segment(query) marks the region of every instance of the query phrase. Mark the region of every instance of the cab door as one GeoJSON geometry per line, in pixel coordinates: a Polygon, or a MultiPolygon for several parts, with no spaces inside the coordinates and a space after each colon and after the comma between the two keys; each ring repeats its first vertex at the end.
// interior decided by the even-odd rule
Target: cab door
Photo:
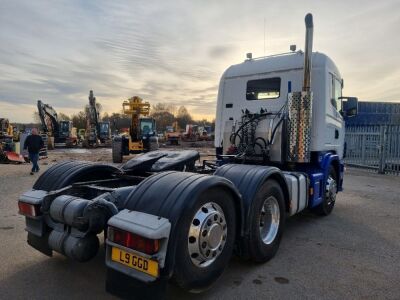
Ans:
{"type": "Polygon", "coordinates": [[[344,123],[343,118],[340,112],[342,109],[342,104],[341,100],[342,92],[342,82],[334,73],[329,73],[330,81],[330,103],[327,104],[326,116],[327,132],[325,142],[326,147],[336,151],[340,158],[343,154],[344,132],[344,123]]]}

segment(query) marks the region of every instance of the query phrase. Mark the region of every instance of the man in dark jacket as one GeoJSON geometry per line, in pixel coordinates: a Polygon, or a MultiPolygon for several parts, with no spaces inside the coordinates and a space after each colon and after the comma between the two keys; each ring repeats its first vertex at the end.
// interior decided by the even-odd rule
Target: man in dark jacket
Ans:
{"type": "Polygon", "coordinates": [[[38,136],[38,132],[36,128],[33,128],[30,135],[27,137],[24,143],[24,149],[28,149],[29,157],[29,158],[32,163],[32,169],[30,174],[32,175],[40,170],[38,165],[39,153],[40,149],[43,148],[44,144],[43,140],[39,134],[38,136]]]}

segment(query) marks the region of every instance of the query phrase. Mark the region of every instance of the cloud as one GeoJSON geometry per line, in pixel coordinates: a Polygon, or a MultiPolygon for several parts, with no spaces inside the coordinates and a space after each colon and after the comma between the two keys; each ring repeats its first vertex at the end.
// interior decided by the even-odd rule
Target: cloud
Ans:
{"type": "Polygon", "coordinates": [[[214,46],[209,49],[209,56],[212,58],[219,58],[224,57],[228,54],[233,51],[232,47],[236,47],[233,45],[221,45],[217,46],[214,46]]]}
{"type": "MultiPolygon", "coordinates": [[[[234,1],[185,1],[181,0],[161,1],[89,1],[69,0],[48,2],[44,0],[29,1],[25,0],[17,1],[5,0],[0,2],[0,109],[2,116],[9,114],[18,121],[31,121],[36,99],[41,99],[59,111],[71,113],[81,110],[87,102],[88,93],[91,88],[107,112],[119,111],[123,100],[135,95],[142,96],[152,103],[167,102],[177,106],[185,105],[196,114],[211,116],[215,113],[216,98],[220,76],[229,65],[243,61],[245,53],[253,51],[253,56],[264,55],[264,19],[266,26],[266,54],[286,52],[290,44],[296,44],[303,49],[304,37],[303,19],[306,11],[297,1],[270,2],[251,0],[246,2],[234,1]],[[24,107],[17,115],[16,106],[24,107]],[[283,16],[281,11],[291,11],[283,16]]],[[[341,1],[323,4],[309,0],[306,7],[314,13],[315,25],[315,50],[325,52],[336,61],[345,79],[346,93],[368,99],[400,100],[400,92],[392,87],[397,85],[400,66],[398,29],[400,25],[398,1],[387,1],[383,3],[370,0],[363,2],[362,6],[356,1],[341,1]]]]}

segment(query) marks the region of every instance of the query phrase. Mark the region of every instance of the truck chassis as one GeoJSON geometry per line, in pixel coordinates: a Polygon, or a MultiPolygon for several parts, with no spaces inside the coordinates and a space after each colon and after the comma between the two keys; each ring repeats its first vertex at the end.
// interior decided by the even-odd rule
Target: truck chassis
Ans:
{"type": "MultiPolygon", "coordinates": [[[[286,218],[306,208],[312,208],[320,214],[328,214],[332,211],[337,190],[341,188],[342,167],[334,154],[327,153],[320,165],[322,169],[310,175],[300,172],[284,171],[273,166],[251,165],[232,163],[229,157],[214,161],[205,161],[197,167],[195,163],[199,158],[199,153],[192,150],[179,151],[155,151],[133,158],[120,168],[104,164],[70,161],[60,163],[51,167],[39,177],[32,190],[23,194],[19,201],[19,210],[26,218],[26,229],[28,233],[28,244],[50,257],[54,251],[81,262],[88,261],[97,254],[99,247],[98,234],[103,232],[105,237],[107,274],[107,290],[120,296],[128,285],[143,283],[154,297],[155,285],[162,286],[171,278],[181,287],[190,291],[200,291],[206,289],[221,275],[233,252],[243,258],[259,262],[265,262],[272,258],[278,249],[286,218]],[[336,172],[325,174],[326,164],[330,164],[336,172]]],[[[142,285],[141,293],[146,293],[142,285]]]]}

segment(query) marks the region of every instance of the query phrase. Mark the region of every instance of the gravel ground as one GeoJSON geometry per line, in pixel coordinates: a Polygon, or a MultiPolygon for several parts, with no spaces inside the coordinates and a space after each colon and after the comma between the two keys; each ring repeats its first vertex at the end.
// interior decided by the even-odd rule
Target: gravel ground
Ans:
{"type": "MultiPolygon", "coordinates": [[[[169,287],[168,296],[173,299],[269,299],[400,299],[400,178],[380,175],[356,169],[348,169],[345,176],[345,192],[339,194],[334,212],[328,217],[321,218],[305,212],[288,220],[281,246],[276,257],[266,264],[256,265],[234,257],[223,275],[210,290],[203,294],[189,295],[174,287],[169,287]]],[[[28,165],[0,165],[0,299],[72,299],[113,299],[104,292],[105,271],[103,247],[93,261],[84,264],[71,261],[56,253],[53,258],[49,258],[29,247],[26,243],[26,233],[24,229],[24,218],[18,215],[16,203],[19,195],[30,188],[38,176],[30,176],[28,165]]],[[[67,159],[102,161],[110,162],[110,149],[99,148],[94,150],[74,149],[51,151],[48,159],[40,161],[41,172],[56,162],[67,159]]],[[[212,154],[212,149],[200,148],[201,153],[212,154]]]]}

